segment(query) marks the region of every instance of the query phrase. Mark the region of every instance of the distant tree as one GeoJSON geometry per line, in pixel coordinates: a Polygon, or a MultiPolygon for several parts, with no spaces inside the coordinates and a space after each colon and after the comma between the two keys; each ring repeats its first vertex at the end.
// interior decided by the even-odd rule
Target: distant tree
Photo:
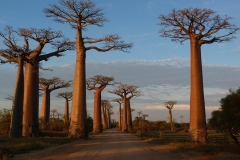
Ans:
{"type": "Polygon", "coordinates": [[[71,122],[69,132],[69,137],[88,137],[86,129],[86,80],[85,65],[86,51],[93,49],[100,52],[106,52],[112,50],[120,50],[126,52],[132,47],[132,43],[128,44],[121,40],[119,36],[114,34],[112,35],[107,35],[102,38],[91,38],[83,35],[83,31],[87,29],[87,27],[94,25],[99,27],[103,26],[103,23],[107,21],[103,15],[102,8],[96,8],[95,4],[89,0],[88,1],[80,0],[82,1],[72,0],[59,0],[60,5],[58,6],[54,4],[49,7],[44,9],[47,17],[53,17],[55,21],[62,23],[67,23],[76,30],[76,51],[77,51],[75,72],[74,81],[73,93],[72,106],[72,111],[71,122]],[[103,43],[103,47],[99,47],[98,43],[103,43]]]}
{"type": "Polygon", "coordinates": [[[118,117],[118,125],[120,131],[122,127],[122,113],[121,104],[123,103],[123,99],[121,98],[117,98],[111,101],[116,102],[119,104],[118,117]]]}
{"type": "Polygon", "coordinates": [[[171,129],[173,132],[174,128],[174,125],[172,117],[172,110],[174,107],[174,105],[178,102],[172,101],[168,101],[164,103],[164,106],[168,109],[169,113],[169,121],[171,125],[171,129]]]}
{"type": "MultiPolygon", "coordinates": [[[[130,104],[130,100],[133,96],[137,96],[140,95],[140,92],[136,90],[139,87],[130,85],[119,83],[119,84],[118,88],[113,91],[108,91],[111,93],[119,96],[123,99],[124,105],[123,109],[123,113],[122,130],[123,132],[127,132],[128,130],[128,119],[130,120],[127,115],[128,115],[129,112],[131,114],[130,104]],[[130,95],[128,98],[127,95],[130,95]]],[[[129,127],[131,127],[130,125],[129,127]]]]}
{"type": "Polygon", "coordinates": [[[108,128],[107,127],[107,107],[110,106],[111,106],[109,102],[109,100],[101,100],[102,110],[102,120],[103,124],[102,122],[103,128],[104,129],[108,128]]]}
{"type": "Polygon", "coordinates": [[[183,123],[183,120],[184,116],[182,114],[179,118],[181,119],[180,123],[183,123]]]}
{"type": "Polygon", "coordinates": [[[50,114],[50,93],[55,90],[62,88],[67,88],[72,86],[72,82],[71,80],[66,82],[58,77],[54,77],[49,79],[43,78],[39,78],[40,89],[44,91],[43,98],[42,97],[42,102],[41,117],[40,115],[41,122],[43,126],[47,123],[49,122],[50,114]]]}
{"type": "Polygon", "coordinates": [[[114,77],[110,77],[99,75],[97,75],[91,78],[88,78],[86,81],[88,91],[89,90],[95,90],[94,95],[94,115],[93,120],[94,118],[93,125],[93,132],[102,132],[101,108],[101,93],[106,86],[109,85],[114,85],[114,77]]]}
{"type": "Polygon", "coordinates": [[[128,131],[132,131],[133,130],[132,121],[132,112],[136,109],[132,109],[131,106],[130,102],[131,98],[136,97],[138,97],[142,95],[141,91],[138,90],[138,86],[131,86],[129,90],[130,94],[130,96],[127,96],[127,109],[128,107],[127,115],[128,119],[127,117],[128,125],[128,131]]]}
{"type": "Polygon", "coordinates": [[[219,110],[213,111],[211,115],[213,116],[208,120],[208,122],[211,127],[215,127],[217,129],[226,130],[224,131],[228,132],[231,137],[235,142],[235,143],[239,145],[239,143],[238,139],[235,134],[239,133],[240,129],[240,105],[239,107],[240,101],[240,87],[239,89],[235,91],[233,90],[229,90],[230,94],[226,95],[226,97],[222,98],[220,101],[221,106],[220,106],[219,110]]]}
{"type": "Polygon", "coordinates": [[[212,10],[211,9],[189,8],[185,8],[187,9],[179,10],[173,9],[171,13],[167,15],[160,15],[159,18],[161,20],[160,25],[165,27],[159,32],[162,37],[169,37],[174,41],[182,43],[186,40],[190,40],[191,56],[191,82],[190,105],[190,133],[194,142],[207,143],[206,117],[205,112],[205,105],[203,87],[202,65],[201,58],[201,46],[204,44],[210,44],[215,42],[220,43],[229,41],[235,38],[234,34],[240,29],[233,24],[232,25],[229,21],[231,18],[227,16],[222,17],[212,10]]]}
{"type": "Polygon", "coordinates": [[[52,120],[56,119],[55,118],[55,113],[57,113],[57,111],[58,110],[54,109],[50,111],[52,114],[52,120]]]}
{"type": "Polygon", "coordinates": [[[72,92],[60,92],[62,93],[57,93],[59,94],[55,97],[62,98],[66,99],[65,100],[64,115],[64,123],[66,126],[69,122],[69,103],[67,102],[71,101],[72,96],[72,92]]]}
{"type": "Polygon", "coordinates": [[[144,121],[146,116],[147,117],[150,115],[146,114],[142,114],[143,119],[144,121]]]}

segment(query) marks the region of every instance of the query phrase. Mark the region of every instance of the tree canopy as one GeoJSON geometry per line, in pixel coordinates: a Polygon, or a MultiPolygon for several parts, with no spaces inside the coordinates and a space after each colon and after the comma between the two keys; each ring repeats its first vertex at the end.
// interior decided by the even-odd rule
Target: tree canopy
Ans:
{"type": "Polygon", "coordinates": [[[211,116],[212,116],[208,121],[209,125],[213,128],[217,129],[224,130],[230,134],[230,135],[234,140],[237,144],[239,143],[237,138],[236,138],[234,134],[237,134],[240,130],[240,88],[235,91],[233,90],[229,90],[230,93],[220,100],[220,103],[221,105],[219,109],[212,112],[211,116]]]}

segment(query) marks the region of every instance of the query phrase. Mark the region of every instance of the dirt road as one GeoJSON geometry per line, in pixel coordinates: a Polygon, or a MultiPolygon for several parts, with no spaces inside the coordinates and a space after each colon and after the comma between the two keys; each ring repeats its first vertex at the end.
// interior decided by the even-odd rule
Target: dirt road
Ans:
{"type": "Polygon", "coordinates": [[[206,156],[196,152],[186,152],[182,153],[178,152],[173,152],[172,148],[168,145],[162,145],[150,144],[144,141],[132,134],[119,132],[115,129],[109,129],[102,133],[96,134],[91,135],[88,140],[82,140],[76,141],[72,143],[67,144],[53,147],[43,150],[17,156],[10,159],[21,160],[177,160],[182,160],[195,159],[193,160],[202,159],[231,159],[240,159],[240,156],[238,157],[231,155],[206,156]]]}

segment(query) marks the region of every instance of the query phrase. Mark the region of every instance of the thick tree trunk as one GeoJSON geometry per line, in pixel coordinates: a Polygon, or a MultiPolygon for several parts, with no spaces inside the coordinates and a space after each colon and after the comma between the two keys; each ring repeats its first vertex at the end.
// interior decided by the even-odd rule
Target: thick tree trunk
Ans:
{"type": "Polygon", "coordinates": [[[12,105],[12,112],[10,130],[10,137],[21,137],[22,135],[22,123],[23,105],[24,87],[24,77],[23,64],[23,60],[21,56],[18,60],[18,69],[17,73],[16,78],[15,90],[14,97],[12,105]]]}
{"type": "Polygon", "coordinates": [[[108,111],[108,128],[111,128],[111,114],[109,110],[108,111]]]}
{"type": "Polygon", "coordinates": [[[24,90],[24,97],[23,116],[23,125],[22,136],[29,137],[39,137],[39,78],[38,65],[38,61],[36,60],[31,62],[35,63],[32,65],[28,63],[27,63],[25,67],[24,90]]]}
{"type": "Polygon", "coordinates": [[[206,123],[205,106],[204,98],[203,83],[202,67],[201,56],[201,47],[197,40],[195,38],[191,38],[190,42],[191,48],[191,83],[190,104],[190,133],[194,142],[206,143],[207,141],[206,123]]]}
{"type": "Polygon", "coordinates": [[[76,51],[77,49],[76,58],[76,63],[74,79],[73,92],[72,99],[72,103],[71,120],[69,130],[69,137],[80,138],[87,138],[88,136],[87,125],[87,121],[86,100],[86,74],[85,63],[86,53],[83,41],[81,37],[82,37],[81,32],[80,30],[77,30],[76,39],[76,51]]]}
{"type": "Polygon", "coordinates": [[[128,131],[127,118],[127,99],[125,93],[123,98],[124,100],[123,115],[123,120],[122,123],[123,121],[122,126],[122,132],[127,132],[128,131]]]}
{"type": "Polygon", "coordinates": [[[121,114],[122,116],[121,109],[121,103],[119,103],[119,113],[118,117],[119,123],[118,122],[119,130],[121,130],[122,126],[122,120],[121,116],[122,118],[121,114]]]}
{"type": "Polygon", "coordinates": [[[169,109],[169,122],[171,126],[171,130],[172,132],[174,128],[172,118],[172,111],[173,110],[169,109]]]}
{"type": "Polygon", "coordinates": [[[101,112],[101,90],[96,90],[94,94],[94,112],[93,127],[93,132],[98,133],[98,132],[102,132],[102,125],[101,121],[102,123],[101,112]]]}
{"type": "Polygon", "coordinates": [[[64,113],[64,124],[67,125],[68,125],[69,121],[69,103],[67,98],[65,98],[65,102],[64,113]]]}
{"type": "Polygon", "coordinates": [[[127,98],[127,117],[128,131],[131,132],[132,130],[132,120],[131,113],[130,100],[131,99],[127,98]]]}
{"type": "Polygon", "coordinates": [[[46,124],[47,123],[49,122],[50,110],[48,110],[48,96],[49,98],[48,93],[49,95],[48,87],[45,87],[44,89],[44,93],[42,99],[42,100],[41,117],[40,115],[41,123],[42,126],[40,127],[43,127],[43,129],[45,128],[46,124]]]}
{"type": "Polygon", "coordinates": [[[102,106],[102,119],[103,129],[106,129],[107,127],[106,117],[106,113],[104,112],[106,112],[105,107],[102,106]]]}

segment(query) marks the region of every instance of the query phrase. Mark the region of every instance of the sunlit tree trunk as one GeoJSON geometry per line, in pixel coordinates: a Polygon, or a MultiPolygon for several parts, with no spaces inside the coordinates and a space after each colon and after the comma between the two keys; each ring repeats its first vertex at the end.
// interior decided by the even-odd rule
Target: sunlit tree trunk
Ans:
{"type": "Polygon", "coordinates": [[[127,102],[127,117],[128,131],[131,132],[132,130],[132,118],[131,113],[132,115],[130,104],[130,99],[128,98],[126,98],[127,102]]]}
{"type": "Polygon", "coordinates": [[[40,115],[41,122],[43,126],[47,123],[49,122],[50,112],[50,108],[48,106],[49,101],[48,97],[49,99],[49,94],[50,94],[48,90],[48,86],[44,88],[44,92],[42,100],[41,117],[40,115]]]}
{"type": "Polygon", "coordinates": [[[190,134],[192,135],[193,141],[204,143],[208,142],[207,141],[206,123],[205,106],[204,98],[203,83],[202,67],[201,54],[201,46],[195,38],[191,38],[190,40],[191,50],[191,84],[190,105],[190,134]]]}
{"type": "Polygon", "coordinates": [[[123,96],[124,101],[123,112],[122,130],[123,132],[127,132],[128,131],[127,118],[127,99],[125,93],[123,96]]]}
{"type": "Polygon", "coordinates": [[[69,103],[67,98],[65,98],[65,102],[64,113],[64,123],[66,126],[69,122],[69,103]]]}
{"type": "Polygon", "coordinates": [[[86,51],[85,49],[83,40],[80,38],[82,37],[80,29],[77,30],[76,39],[76,48],[77,52],[76,59],[76,63],[74,79],[72,102],[71,120],[69,130],[69,137],[80,138],[86,138],[88,137],[87,124],[87,120],[86,122],[87,117],[86,104],[86,73],[85,65],[86,51]]]}
{"type": "Polygon", "coordinates": [[[121,102],[119,105],[119,112],[118,119],[119,123],[118,121],[119,129],[120,131],[122,127],[122,120],[121,116],[122,118],[121,114],[122,116],[121,109],[121,102]]]}
{"type": "Polygon", "coordinates": [[[109,110],[108,111],[107,115],[108,113],[108,128],[111,128],[111,114],[109,110]]]}
{"type": "Polygon", "coordinates": [[[18,69],[17,73],[16,78],[15,90],[14,97],[12,105],[12,112],[10,130],[10,137],[21,137],[22,135],[22,123],[23,105],[24,85],[24,79],[23,62],[24,64],[22,57],[19,57],[18,62],[18,69]]]}
{"type": "Polygon", "coordinates": [[[102,119],[103,129],[106,129],[107,127],[106,117],[106,113],[104,112],[106,112],[105,107],[102,106],[102,119]]]}
{"type": "Polygon", "coordinates": [[[175,130],[174,129],[172,118],[172,109],[169,109],[169,122],[171,126],[171,131],[175,130]]]}
{"type": "Polygon", "coordinates": [[[102,132],[102,125],[101,121],[102,123],[101,112],[101,90],[96,90],[94,94],[94,112],[93,127],[93,132],[97,133],[98,132],[102,132]]]}
{"type": "Polygon", "coordinates": [[[27,63],[25,67],[24,88],[24,96],[23,115],[23,124],[22,136],[27,137],[38,137],[39,135],[39,120],[38,122],[39,114],[39,80],[38,63],[40,63],[36,60],[31,61],[35,64],[32,65],[28,63],[27,63]]]}

